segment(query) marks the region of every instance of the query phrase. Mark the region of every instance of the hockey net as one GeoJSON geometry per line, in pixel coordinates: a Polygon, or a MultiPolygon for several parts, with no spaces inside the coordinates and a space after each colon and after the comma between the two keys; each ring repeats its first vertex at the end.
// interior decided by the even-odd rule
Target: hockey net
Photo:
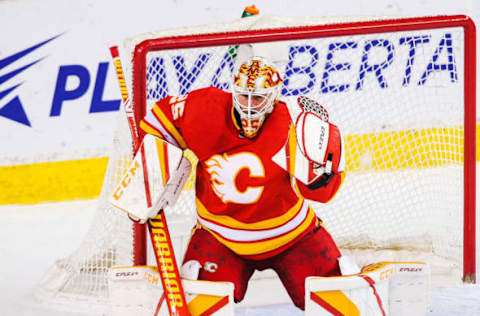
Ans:
{"type": "MultiPolygon", "coordinates": [[[[361,265],[384,260],[427,261],[441,284],[448,274],[448,279],[474,281],[475,271],[475,32],[472,20],[464,16],[450,16],[381,20],[363,19],[287,18],[256,16],[227,23],[141,35],[127,42],[126,49],[132,61],[127,67],[137,120],[141,119],[155,101],[168,95],[183,95],[194,89],[211,86],[229,90],[236,45],[252,44],[258,51],[266,52],[282,74],[285,85],[281,97],[307,95],[327,107],[332,122],[339,126],[346,141],[347,176],[341,189],[329,204],[313,204],[314,208],[344,253],[352,255],[361,265]]],[[[46,300],[60,302],[88,302],[89,308],[97,304],[101,307],[108,298],[106,274],[111,266],[136,264],[144,251],[132,237],[132,225],[125,215],[108,204],[107,198],[128,164],[131,154],[131,139],[124,113],[120,113],[116,136],[95,221],[80,248],[68,258],[58,261],[42,282],[39,293],[46,300]]],[[[166,211],[178,258],[182,259],[190,228],[195,221],[193,173],[177,204],[166,211]]],[[[193,162],[196,157],[188,152],[193,162]]]]}

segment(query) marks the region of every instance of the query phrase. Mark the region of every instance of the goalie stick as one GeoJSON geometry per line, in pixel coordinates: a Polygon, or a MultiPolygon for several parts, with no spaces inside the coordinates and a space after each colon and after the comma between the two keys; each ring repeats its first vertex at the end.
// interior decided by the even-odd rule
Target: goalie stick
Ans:
{"type": "MultiPolygon", "coordinates": [[[[162,282],[164,293],[159,301],[155,315],[157,315],[163,301],[166,297],[170,315],[177,315],[179,316],[190,315],[184,293],[177,265],[171,240],[163,210],[160,210],[158,214],[154,219],[150,219],[147,224],[149,230],[153,248],[162,282]]],[[[115,68],[122,98],[122,102],[126,113],[132,137],[132,154],[135,155],[138,150],[141,150],[142,160],[143,164],[145,164],[144,152],[140,146],[141,141],[140,136],[134,115],[133,106],[130,100],[119,53],[118,46],[111,46],[110,51],[115,68]]],[[[145,247],[145,225],[134,223],[137,237],[140,241],[140,247],[145,247]]],[[[144,172],[145,186],[148,208],[152,205],[148,182],[148,174],[144,165],[144,172]]],[[[259,14],[258,9],[253,5],[245,8],[242,14],[242,18],[259,14]]],[[[234,60],[239,46],[230,46],[226,53],[234,60]]],[[[146,258],[135,258],[135,265],[142,264],[146,264],[146,258]]]]}
{"type": "MultiPolygon", "coordinates": [[[[170,315],[186,316],[190,315],[184,293],[177,265],[171,240],[163,210],[159,210],[158,215],[154,218],[149,220],[147,224],[159,272],[164,290],[164,293],[160,299],[158,307],[160,307],[165,297],[170,315]]],[[[111,46],[110,50],[116,72],[121,94],[133,140],[132,146],[134,155],[140,148],[142,156],[142,161],[145,165],[144,151],[139,147],[141,142],[138,127],[136,126],[133,107],[129,98],[122,66],[117,46],[111,46]]],[[[145,187],[148,207],[152,206],[151,196],[149,191],[148,176],[147,170],[144,165],[144,173],[145,187]]],[[[140,229],[140,234],[146,234],[145,229],[140,229]]],[[[133,225],[141,225],[137,223],[133,225]]],[[[144,257],[142,261],[146,261],[144,257]]]]}

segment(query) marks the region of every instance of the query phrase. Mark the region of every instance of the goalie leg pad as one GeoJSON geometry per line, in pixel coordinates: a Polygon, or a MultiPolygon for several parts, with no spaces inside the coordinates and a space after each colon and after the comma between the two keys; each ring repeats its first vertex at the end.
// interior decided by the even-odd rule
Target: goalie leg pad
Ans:
{"type": "MultiPolygon", "coordinates": [[[[168,316],[169,312],[164,298],[162,286],[157,268],[153,266],[125,266],[123,267],[113,267],[109,273],[109,315],[122,316],[129,316],[133,315],[140,316],[163,315],[168,316]]],[[[212,282],[204,281],[182,280],[182,284],[184,289],[189,311],[192,316],[201,315],[234,316],[233,284],[226,282],[212,282]]]]}
{"type": "Polygon", "coordinates": [[[427,315],[429,308],[429,282],[430,270],[425,263],[381,262],[363,268],[361,273],[349,276],[335,277],[310,277],[306,279],[305,284],[306,289],[305,296],[306,303],[305,310],[305,315],[330,315],[334,314],[349,315],[390,315],[394,316],[409,315],[427,315]]]}

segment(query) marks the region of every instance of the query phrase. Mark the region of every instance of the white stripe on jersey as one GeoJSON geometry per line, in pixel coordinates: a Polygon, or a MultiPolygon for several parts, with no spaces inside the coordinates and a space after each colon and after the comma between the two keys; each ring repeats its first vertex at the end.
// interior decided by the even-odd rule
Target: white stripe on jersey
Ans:
{"type": "Polygon", "coordinates": [[[221,226],[197,216],[198,219],[201,224],[211,230],[217,233],[223,237],[232,241],[239,242],[244,242],[259,241],[265,239],[282,235],[297,228],[305,219],[307,216],[309,207],[305,200],[302,205],[301,209],[296,216],[282,226],[271,229],[261,230],[250,230],[234,229],[221,226]]]}
{"type": "Polygon", "coordinates": [[[173,136],[166,130],[153,113],[152,111],[148,111],[147,115],[144,117],[144,121],[145,121],[152,126],[161,132],[161,133],[165,138],[166,141],[177,147],[181,148],[180,146],[173,136]]]}

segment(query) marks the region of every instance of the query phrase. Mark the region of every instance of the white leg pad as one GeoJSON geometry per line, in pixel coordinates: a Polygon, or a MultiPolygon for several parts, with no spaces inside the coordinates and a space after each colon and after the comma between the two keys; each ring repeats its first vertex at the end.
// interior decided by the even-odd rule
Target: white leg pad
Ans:
{"type": "MultiPolygon", "coordinates": [[[[156,267],[152,266],[130,266],[126,267],[114,267],[110,270],[109,277],[109,315],[121,316],[134,315],[142,316],[161,315],[169,315],[168,308],[164,298],[160,303],[163,293],[163,289],[159,273],[156,267]]],[[[204,314],[207,311],[212,312],[208,315],[223,316],[234,316],[233,284],[229,282],[216,282],[192,280],[182,280],[182,284],[184,289],[189,310],[192,316],[204,314]]]]}
{"type": "Polygon", "coordinates": [[[425,263],[395,262],[381,262],[363,268],[361,273],[347,276],[331,277],[310,277],[306,279],[305,315],[330,315],[339,313],[343,315],[381,316],[420,315],[427,315],[429,308],[430,269],[425,263]]]}

